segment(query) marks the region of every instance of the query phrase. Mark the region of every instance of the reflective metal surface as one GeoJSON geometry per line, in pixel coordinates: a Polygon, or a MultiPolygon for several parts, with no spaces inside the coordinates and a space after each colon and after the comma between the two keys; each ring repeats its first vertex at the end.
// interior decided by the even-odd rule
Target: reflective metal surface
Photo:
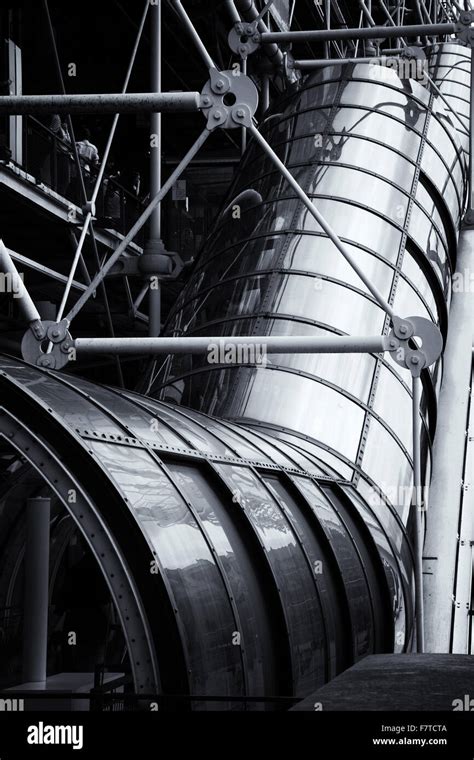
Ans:
{"type": "MultiPolygon", "coordinates": [[[[108,583],[125,631],[137,689],[160,689],[163,693],[225,697],[221,709],[242,709],[242,696],[305,696],[371,652],[410,651],[413,638],[413,563],[410,514],[413,483],[410,374],[388,356],[360,355],[270,355],[262,365],[191,355],[170,357],[153,379],[149,396],[107,388],[0,356],[0,433],[38,471],[81,528],[108,583]],[[67,506],[62,469],[82,494],[77,507],[67,506]]],[[[459,223],[466,204],[466,146],[441,99],[417,82],[399,79],[393,70],[368,63],[323,68],[289,90],[263,123],[262,133],[343,241],[371,281],[400,316],[418,315],[435,321],[445,337],[459,223]]],[[[389,319],[265,155],[251,142],[230,194],[167,324],[168,335],[377,335],[389,333],[389,319]]],[[[428,484],[442,362],[423,372],[421,443],[423,480],[428,484]]],[[[432,74],[453,101],[463,95],[466,56],[449,44],[432,50],[432,74]]],[[[12,567],[17,544],[6,550],[5,565],[12,567]]]]}
{"type": "MultiPolygon", "coordinates": [[[[398,548],[407,541],[402,524],[391,525],[390,542],[386,537],[382,510],[374,511],[369,527],[361,516],[364,508],[353,486],[340,490],[328,468],[313,465],[311,451],[305,454],[292,444],[134,394],[97,386],[87,381],[47,372],[2,356],[0,360],[0,390],[2,399],[10,398],[0,416],[48,440],[49,454],[39,461],[18,441],[19,453],[27,456],[48,483],[56,483],[50,459],[68,451],[69,472],[90,495],[94,512],[103,517],[127,568],[116,602],[133,590],[150,628],[151,642],[165,692],[215,696],[306,695],[366,654],[394,648],[402,651],[408,644],[410,620],[407,626],[409,563],[402,569],[398,548]],[[91,487],[97,477],[102,483],[99,493],[91,487]],[[12,390],[17,400],[13,415],[12,390]]],[[[109,557],[97,551],[97,561],[110,581],[109,557]]],[[[240,703],[222,702],[223,708],[241,709],[240,703]]]]}
{"type": "MultiPolygon", "coordinates": [[[[264,136],[353,254],[379,290],[400,315],[419,315],[435,321],[446,335],[451,275],[461,214],[464,208],[466,171],[463,149],[444,103],[420,83],[400,79],[392,69],[372,64],[351,64],[341,67],[328,66],[304,80],[277,104],[260,129],[264,136]]],[[[189,335],[378,334],[388,331],[386,315],[256,144],[251,143],[228,199],[166,328],[169,335],[189,335]],[[233,198],[247,199],[236,212],[233,198]]],[[[410,373],[381,356],[270,356],[263,367],[208,363],[208,357],[175,356],[156,378],[151,394],[282,436],[300,436],[318,445],[318,458],[357,485],[361,478],[391,493],[390,500],[401,519],[407,523],[412,479],[411,400],[410,373]]],[[[434,366],[424,377],[425,396],[422,404],[425,475],[430,469],[429,441],[435,425],[434,396],[440,367],[434,366]]]]}
{"type": "Polygon", "coordinates": [[[459,121],[451,114],[451,121],[458,131],[460,140],[466,157],[466,162],[469,162],[469,140],[468,131],[470,120],[470,80],[471,58],[469,49],[454,42],[435,45],[428,49],[430,75],[465,127],[464,131],[459,121]]]}

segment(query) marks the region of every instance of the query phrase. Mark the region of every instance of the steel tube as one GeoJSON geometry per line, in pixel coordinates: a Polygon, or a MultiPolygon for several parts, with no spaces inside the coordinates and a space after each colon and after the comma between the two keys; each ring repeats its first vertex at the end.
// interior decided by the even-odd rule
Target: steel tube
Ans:
{"type": "Polygon", "coordinates": [[[224,0],[224,5],[228,12],[231,18],[234,24],[240,23],[241,19],[238,11],[233,0],[224,0]]]}
{"type": "Polygon", "coordinates": [[[207,68],[212,69],[217,68],[195,28],[180,0],[172,0],[172,4],[175,8],[183,23],[187,31],[191,37],[207,68]]]}
{"type": "Polygon", "coordinates": [[[212,346],[224,351],[232,347],[249,347],[260,348],[263,353],[273,354],[278,353],[289,353],[293,354],[308,353],[380,353],[389,349],[389,338],[385,336],[372,336],[366,337],[348,336],[322,337],[300,336],[242,336],[218,337],[124,338],[78,338],[73,343],[77,353],[97,354],[108,353],[121,355],[130,354],[200,354],[208,352],[212,346]]]}
{"type": "Polygon", "coordinates": [[[474,209],[474,48],[471,47],[470,97],[470,124],[469,128],[470,134],[470,167],[469,171],[470,183],[470,199],[469,208],[472,212],[474,209]]]}
{"type": "Polygon", "coordinates": [[[427,72],[424,73],[429,82],[432,87],[448,109],[453,115],[457,120],[461,126],[466,135],[470,125],[466,125],[461,118],[452,107],[447,99],[433,80],[427,72]]]}
{"type": "MultiPolygon", "coordinates": [[[[116,131],[119,119],[119,114],[115,114],[114,118],[102,159],[91,200],[92,204],[96,202],[104,175],[107,163],[109,157],[116,131]]],[[[129,85],[139,46],[142,36],[148,12],[150,5],[149,0],[147,0],[140,24],[132,53],[123,86],[122,90],[122,94],[126,94],[129,85]]],[[[159,116],[154,116],[151,118],[162,118],[159,116]]]]}
{"type": "Polygon", "coordinates": [[[457,25],[452,23],[395,26],[391,27],[381,26],[376,26],[368,28],[355,28],[324,30],[311,30],[280,32],[261,32],[261,40],[262,44],[271,43],[279,43],[318,42],[357,39],[381,39],[405,37],[416,37],[422,35],[450,35],[456,33],[457,25]]]}
{"type": "Polygon", "coordinates": [[[9,288],[19,302],[20,308],[25,319],[28,324],[35,322],[41,321],[40,315],[32,299],[25,286],[22,278],[18,272],[14,262],[11,257],[2,240],[0,240],[0,272],[10,277],[9,288]]]}
{"type": "Polygon", "coordinates": [[[165,93],[139,93],[59,95],[38,95],[4,96],[0,97],[0,114],[18,115],[23,114],[88,113],[106,113],[183,112],[197,112],[200,108],[200,94],[196,92],[169,92],[165,93]]]}
{"type": "MultiPolygon", "coordinates": [[[[85,241],[92,219],[92,213],[88,212],[86,216],[68,277],[65,290],[62,297],[57,319],[61,321],[67,303],[78,264],[82,256],[82,252],[85,241]]],[[[95,184],[91,200],[91,205],[96,203],[102,181],[118,123],[119,119],[119,115],[115,114],[113,122],[95,184]]],[[[147,1],[141,22],[124,83],[122,93],[125,94],[128,87],[142,34],[149,6],[147,1]]],[[[155,118],[161,118],[159,115],[155,118]]]]}
{"type": "MultiPolygon", "coordinates": [[[[236,5],[239,12],[250,22],[258,20],[259,12],[255,5],[254,0],[236,0],[236,5]]],[[[281,49],[275,44],[272,43],[264,45],[264,51],[266,55],[276,66],[280,66],[283,62],[284,58],[281,49]]],[[[260,19],[258,22],[258,27],[261,33],[268,33],[268,29],[264,21],[260,19]]]]}
{"type": "Polygon", "coordinates": [[[336,65],[343,65],[351,63],[385,63],[394,56],[380,56],[378,57],[371,57],[332,59],[297,60],[292,63],[293,67],[300,70],[312,70],[327,66],[336,65]]]}
{"type": "MultiPolygon", "coordinates": [[[[150,7],[151,21],[151,89],[154,93],[161,94],[162,84],[161,49],[161,25],[162,21],[161,10],[161,1],[158,4],[150,7]]],[[[161,189],[161,148],[162,134],[160,113],[152,113],[150,121],[151,134],[156,140],[156,145],[150,150],[150,196],[154,197],[161,189]]],[[[149,231],[151,240],[161,240],[161,204],[158,204],[151,217],[149,231]]]]}
{"type": "Polygon", "coordinates": [[[50,518],[51,504],[49,498],[31,498],[27,500],[26,513],[25,577],[25,592],[23,638],[23,678],[26,683],[42,683],[46,682],[47,672],[48,612],[49,604],[49,560],[50,518]]]}
{"type": "Polygon", "coordinates": [[[254,125],[249,128],[254,137],[276,166],[294,190],[297,195],[305,205],[309,211],[319,224],[362,281],[384,311],[392,318],[395,316],[395,312],[366,275],[339,237],[317,209],[315,205],[303,190],[297,181],[282,162],[254,125]]]}
{"type": "MultiPolygon", "coordinates": [[[[71,141],[71,145],[79,183],[81,197],[83,204],[87,203],[88,199],[83,173],[83,170],[79,154],[71,113],[67,113],[67,119],[68,127],[71,141]]],[[[53,24],[49,8],[48,0],[43,0],[53,52],[62,97],[68,97],[62,72],[61,63],[59,56],[53,24]]],[[[105,283],[101,283],[101,289],[106,315],[107,322],[110,334],[114,336],[114,328],[105,283]]],[[[93,222],[91,218],[88,224],[90,230],[93,253],[97,266],[100,267],[100,262],[93,222]]],[[[119,383],[123,388],[124,385],[122,372],[120,363],[117,359],[117,371],[119,383]]],[[[85,267],[82,253],[80,253],[80,259],[85,267]]],[[[52,350],[51,342],[48,347],[48,353],[52,350]]]]}
{"type": "MultiPolygon", "coordinates": [[[[474,297],[469,285],[453,292],[444,362],[443,377],[438,408],[437,430],[433,448],[433,472],[430,489],[430,499],[425,546],[425,628],[426,650],[431,653],[448,653],[450,649],[450,636],[454,611],[453,604],[456,576],[456,559],[458,547],[464,463],[471,386],[474,297]]],[[[457,271],[462,275],[472,271],[472,252],[474,248],[474,228],[465,228],[461,233],[457,259],[457,271]]]]}
{"type": "MultiPolygon", "coordinates": [[[[67,283],[67,276],[60,273],[38,262],[28,258],[9,249],[6,249],[13,260],[24,266],[39,272],[56,281],[64,284],[67,283]]],[[[75,289],[83,291],[87,290],[87,285],[74,280],[71,286],[75,289]]]]}
{"type": "Polygon", "coordinates": [[[422,512],[423,508],[421,462],[421,426],[420,411],[422,386],[420,378],[413,376],[412,381],[412,429],[413,451],[414,491],[415,524],[414,539],[414,550],[415,560],[414,565],[415,587],[415,613],[416,635],[416,653],[424,653],[424,613],[423,590],[423,545],[424,541],[422,512]]]}
{"type": "Polygon", "coordinates": [[[140,230],[146,223],[156,207],[163,199],[209,137],[210,133],[206,128],[165,183],[160,191],[150,202],[148,206],[111,256],[96,275],[87,289],[67,315],[66,318],[69,322],[73,319],[93,294],[105,278],[107,274],[113,266],[119,259],[133,240],[140,230]]]}

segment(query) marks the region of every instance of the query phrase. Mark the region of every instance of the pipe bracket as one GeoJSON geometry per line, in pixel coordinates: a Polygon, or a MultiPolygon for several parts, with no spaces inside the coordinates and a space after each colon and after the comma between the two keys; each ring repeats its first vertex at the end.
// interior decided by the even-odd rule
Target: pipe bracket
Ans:
{"type": "Polygon", "coordinates": [[[393,329],[389,336],[389,351],[394,361],[400,366],[411,371],[413,377],[419,377],[422,370],[429,367],[437,361],[443,352],[443,338],[438,326],[430,320],[421,317],[415,316],[403,319],[397,317],[393,318],[393,329]]]}

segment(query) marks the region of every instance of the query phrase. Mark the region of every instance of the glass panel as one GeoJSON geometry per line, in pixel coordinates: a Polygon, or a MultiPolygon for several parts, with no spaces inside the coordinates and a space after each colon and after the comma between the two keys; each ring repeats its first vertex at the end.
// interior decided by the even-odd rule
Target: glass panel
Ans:
{"type": "Polygon", "coordinates": [[[412,444],[412,403],[411,396],[394,375],[386,368],[381,366],[375,399],[374,410],[388,425],[398,437],[407,450],[411,450],[412,444]]]}
{"type": "Polygon", "coordinates": [[[166,423],[180,434],[183,439],[189,441],[189,446],[201,452],[207,452],[214,455],[231,456],[235,453],[228,448],[217,438],[205,430],[198,424],[194,423],[192,416],[193,412],[181,412],[178,410],[167,408],[163,405],[155,406],[152,400],[142,398],[143,405],[152,409],[156,409],[160,419],[165,421],[166,423]]]}
{"type": "MultiPolygon", "coordinates": [[[[362,464],[362,468],[367,474],[381,489],[385,493],[396,508],[401,519],[406,522],[411,501],[411,496],[413,477],[412,466],[400,447],[390,435],[376,420],[372,417],[362,464]]],[[[412,447],[410,445],[409,454],[412,447]]]]}
{"type": "Polygon", "coordinates": [[[347,602],[350,610],[354,655],[355,659],[365,656],[373,650],[373,619],[369,591],[361,562],[349,531],[334,507],[313,481],[295,476],[294,481],[317,518],[334,552],[347,593],[347,602]]]}
{"type": "Polygon", "coordinates": [[[456,160],[456,154],[457,152],[452,138],[449,137],[446,130],[436,118],[431,118],[428,131],[428,139],[435,148],[438,153],[449,166],[456,160]]]}
{"type": "Polygon", "coordinates": [[[74,385],[91,396],[99,404],[110,410],[111,414],[120,421],[123,426],[120,437],[131,437],[167,446],[182,447],[186,445],[184,441],[172,432],[159,418],[159,409],[156,414],[147,413],[146,408],[141,408],[138,404],[134,405],[120,395],[98,385],[94,385],[74,376],[74,385]]]}
{"type": "MultiPolygon", "coordinates": [[[[338,235],[368,248],[376,251],[385,257],[385,251],[395,246],[399,247],[401,239],[401,231],[395,227],[395,221],[390,223],[371,212],[337,200],[317,199],[316,204],[319,211],[331,225],[338,235]]],[[[307,209],[302,209],[298,229],[321,232],[321,228],[307,209]]],[[[391,255],[387,254],[387,258],[389,261],[391,255]]]]}
{"type": "Polygon", "coordinates": [[[263,423],[269,423],[307,435],[339,451],[348,458],[354,460],[356,456],[364,418],[364,412],[360,407],[337,392],[314,381],[274,370],[270,384],[268,377],[268,370],[253,370],[251,377],[251,383],[247,397],[232,415],[244,419],[257,419],[263,423]]]}
{"type": "Polygon", "coordinates": [[[296,536],[298,536],[310,570],[310,575],[314,587],[314,591],[307,584],[307,593],[314,595],[315,607],[317,611],[315,618],[315,626],[317,626],[317,634],[312,647],[316,661],[319,661],[318,668],[322,684],[331,676],[331,670],[336,676],[335,661],[335,635],[332,611],[328,597],[331,591],[324,576],[325,555],[320,542],[315,534],[312,525],[298,503],[288,489],[277,476],[268,475],[261,477],[284,513],[296,536]],[[330,660],[334,663],[331,669],[330,660]]]}
{"type": "Polygon", "coordinates": [[[405,599],[399,564],[385,533],[373,513],[361,499],[353,488],[342,486],[345,493],[358,510],[365,523],[369,529],[378,549],[383,566],[388,587],[393,604],[393,615],[395,626],[394,651],[398,653],[403,652],[407,639],[406,607],[411,603],[405,599]]]}
{"type": "MultiPolygon", "coordinates": [[[[323,235],[295,234],[288,239],[286,253],[283,266],[288,269],[306,271],[321,275],[325,275],[342,281],[360,289],[364,287],[360,278],[342,254],[335,247],[333,242],[323,235]]],[[[393,277],[393,270],[381,260],[358,246],[345,242],[346,247],[370,279],[372,283],[385,292],[389,292],[393,277]]],[[[392,263],[396,263],[398,249],[388,248],[376,252],[392,263]]]]}
{"type": "Polygon", "coordinates": [[[185,647],[189,660],[189,673],[192,694],[233,695],[243,693],[243,679],[240,648],[232,644],[233,633],[237,630],[228,594],[210,548],[199,525],[175,487],[146,452],[135,449],[131,458],[128,450],[124,447],[91,442],[91,446],[126,498],[166,577],[174,597],[182,627],[185,647]]]}
{"type": "Polygon", "coordinates": [[[267,457],[258,439],[253,444],[251,434],[244,430],[241,432],[221,424],[220,422],[214,420],[210,417],[200,417],[207,430],[215,433],[220,439],[226,443],[229,448],[230,455],[234,452],[240,457],[253,461],[260,462],[267,462],[267,457]]]}
{"type": "Polygon", "coordinates": [[[168,464],[174,480],[198,512],[200,521],[220,560],[238,612],[239,632],[241,636],[241,647],[244,657],[250,695],[259,696],[268,693],[276,693],[271,690],[276,688],[274,673],[268,666],[273,648],[273,639],[265,594],[245,542],[241,538],[238,525],[230,517],[230,506],[221,502],[202,473],[194,467],[181,464],[168,464]]]}
{"type": "Polygon", "coordinates": [[[36,369],[25,366],[13,366],[9,365],[8,374],[16,379],[19,383],[27,388],[41,400],[45,406],[50,408],[63,418],[64,422],[73,429],[80,429],[82,433],[86,432],[123,437],[128,435],[127,431],[115,421],[112,415],[108,415],[95,406],[89,399],[85,398],[68,386],[63,384],[54,377],[50,377],[39,373],[36,369]]]}
{"type": "Polygon", "coordinates": [[[396,291],[395,297],[393,301],[393,307],[396,314],[402,314],[408,316],[418,316],[433,321],[433,315],[429,312],[419,296],[403,278],[399,278],[396,291]]]}
{"type": "Polygon", "coordinates": [[[280,277],[280,286],[270,305],[270,311],[277,313],[302,317],[327,324],[339,331],[353,335],[376,335],[382,333],[385,315],[380,307],[363,296],[340,285],[326,281],[316,287],[314,278],[293,275],[280,277]]]}
{"type": "Polygon", "coordinates": [[[239,494],[240,502],[267,552],[267,558],[273,572],[286,617],[292,660],[295,694],[308,694],[320,682],[321,674],[320,650],[323,645],[321,640],[320,613],[315,593],[311,568],[306,561],[293,531],[278,505],[254,473],[244,468],[218,464],[217,469],[233,491],[239,494]]]}
{"type": "MultiPolygon", "coordinates": [[[[405,589],[411,590],[412,577],[413,571],[413,557],[406,534],[403,530],[393,511],[395,507],[391,507],[362,477],[357,484],[357,491],[372,510],[383,526],[387,535],[390,537],[391,545],[395,547],[401,562],[401,571],[405,589]]],[[[412,605],[408,601],[406,609],[408,615],[412,605]]]]}
{"type": "Polygon", "coordinates": [[[328,466],[328,473],[334,477],[339,477],[350,480],[353,474],[353,469],[339,458],[314,442],[302,439],[287,432],[281,431],[267,431],[287,442],[296,449],[300,449],[306,454],[313,457],[328,466]]]}
{"type": "Polygon", "coordinates": [[[418,202],[426,214],[429,220],[437,226],[437,230],[447,249],[448,249],[448,230],[444,222],[443,222],[432,197],[421,183],[419,183],[417,188],[416,197],[418,202]]]}
{"type": "Polygon", "coordinates": [[[330,170],[326,170],[321,177],[315,172],[315,178],[307,192],[316,195],[325,195],[333,198],[354,199],[359,203],[374,209],[384,216],[389,218],[400,219],[401,214],[400,208],[407,209],[409,199],[407,195],[381,179],[358,170],[344,167],[332,166],[330,170]]]}
{"type": "Polygon", "coordinates": [[[438,312],[435,300],[433,294],[432,288],[427,278],[415,260],[407,251],[402,261],[402,271],[410,282],[415,286],[427,302],[435,318],[435,321],[438,321],[438,312]]]}
{"type": "Polygon", "coordinates": [[[421,166],[423,171],[430,179],[444,198],[455,221],[459,217],[460,209],[460,201],[458,193],[456,193],[456,187],[462,187],[461,172],[457,157],[452,167],[452,171],[449,175],[446,166],[434,148],[430,145],[426,144],[423,154],[421,166]]]}
{"type": "Polygon", "coordinates": [[[291,446],[280,438],[272,440],[272,451],[278,448],[285,452],[288,459],[295,463],[295,466],[313,475],[327,476],[329,474],[327,469],[324,469],[320,466],[319,466],[307,456],[297,449],[291,446]]]}
{"type": "MultiPolygon", "coordinates": [[[[334,130],[347,132],[368,137],[381,136],[390,134],[390,145],[415,162],[418,154],[420,138],[410,130],[406,128],[405,124],[390,118],[387,115],[355,106],[341,108],[336,114],[332,125],[334,130]]],[[[398,105],[394,110],[394,116],[404,121],[406,112],[398,105]]],[[[416,124],[416,129],[421,130],[424,124],[416,124]]]]}

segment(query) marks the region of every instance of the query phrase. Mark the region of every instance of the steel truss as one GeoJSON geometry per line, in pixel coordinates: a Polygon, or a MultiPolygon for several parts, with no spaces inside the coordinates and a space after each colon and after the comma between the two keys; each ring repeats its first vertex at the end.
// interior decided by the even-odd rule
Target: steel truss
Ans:
{"type": "MultiPolygon", "coordinates": [[[[377,26],[365,3],[361,1],[361,22],[358,28],[331,28],[331,2],[325,3],[327,29],[271,32],[264,20],[271,3],[266,3],[260,12],[252,0],[226,0],[225,4],[233,25],[229,35],[229,46],[241,60],[241,71],[219,71],[180,0],[169,0],[185,31],[189,35],[209,72],[209,78],[201,93],[164,93],[126,94],[149,5],[147,0],[122,93],[115,95],[72,95],[0,97],[0,113],[52,113],[58,111],[116,113],[106,150],[106,157],[110,151],[120,112],[201,112],[207,120],[205,128],[168,179],[153,197],[145,210],[113,254],[100,267],[75,304],[65,315],[71,288],[77,287],[74,278],[88,230],[92,228],[97,196],[104,172],[100,173],[91,198],[85,200],[86,218],[73,260],[56,322],[43,322],[17,271],[14,263],[4,245],[0,244],[0,270],[17,280],[23,317],[29,326],[22,343],[23,358],[48,369],[59,369],[84,354],[108,353],[115,356],[148,354],[205,353],[213,343],[222,348],[240,345],[262,345],[267,353],[390,353],[397,363],[411,371],[413,388],[412,422],[414,459],[414,492],[416,523],[415,553],[416,635],[417,652],[424,652],[424,624],[422,567],[423,523],[422,518],[420,425],[421,371],[438,361],[443,349],[443,341],[438,327],[428,320],[417,317],[401,318],[368,278],[351,253],[259,131],[255,119],[259,103],[259,93],[253,81],[244,71],[247,57],[262,49],[275,66],[282,67],[290,80],[295,72],[348,61],[384,61],[381,57],[343,58],[337,42],[353,42],[355,52],[360,41],[400,40],[402,45],[394,54],[402,52],[407,57],[419,57],[419,48],[411,49],[405,40],[411,38],[438,38],[452,34],[469,47],[474,44],[474,14],[470,2],[463,6],[455,3],[460,15],[453,22],[444,3],[435,4],[430,15],[424,2],[418,4],[420,24],[404,25],[404,12],[381,1],[378,5],[386,21],[384,26],[377,26]],[[254,138],[390,319],[393,327],[389,336],[314,338],[295,336],[278,338],[245,336],[193,338],[103,338],[73,339],[69,331],[71,323],[95,292],[138,233],[158,208],[166,195],[213,133],[219,129],[239,129],[254,138]],[[339,53],[340,60],[295,61],[280,45],[299,41],[331,43],[339,53]]],[[[471,213],[474,207],[473,164],[471,160],[471,213]]],[[[452,111],[449,104],[431,79],[429,83],[452,111]]],[[[454,114],[465,131],[469,127],[454,114]]],[[[471,129],[471,156],[474,149],[471,129]]]]}

